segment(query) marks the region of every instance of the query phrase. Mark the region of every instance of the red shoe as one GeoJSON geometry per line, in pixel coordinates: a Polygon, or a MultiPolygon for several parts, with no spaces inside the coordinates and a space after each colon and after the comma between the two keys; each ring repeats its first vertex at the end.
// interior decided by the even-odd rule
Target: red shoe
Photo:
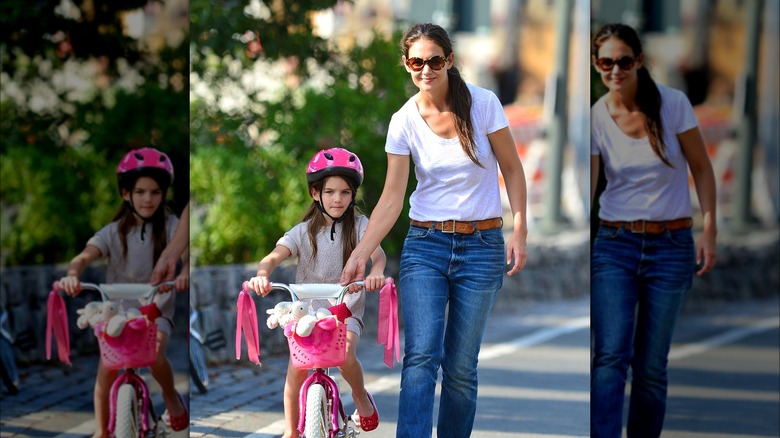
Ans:
{"type": "Polygon", "coordinates": [[[181,395],[177,393],[177,395],[184,409],[184,413],[178,416],[172,416],[166,411],[163,415],[163,420],[167,426],[168,426],[174,431],[181,431],[189,427],[189,419],[188,408],[181,395]]]}
{"type": "Polygon", "coordinates": [[[357,409],[352,416],[352,419],[362,430],[367,432],[375,430],[379,426],[379,421],[378,410],[370,393],[367,392],[367,395],[372,405],[374,410],[373,414],[369,417],[362,417],[357,413],[357,409]]]}

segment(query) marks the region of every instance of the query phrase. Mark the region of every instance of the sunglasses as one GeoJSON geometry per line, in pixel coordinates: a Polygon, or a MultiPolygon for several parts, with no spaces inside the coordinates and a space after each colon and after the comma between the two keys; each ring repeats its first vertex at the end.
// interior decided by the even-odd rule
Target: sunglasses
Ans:
{"type": "Polygon", "coordinates": [[[446,65],[447,61],[444,57],[438,55],[432,57],[427,60],[423,60],[422,58],[414,57],[407,59],[406,64],[410,69],[416,72],[420,71],[424,68],[426,64],[432,69],[437,71],[442,69],[446,65]]]}
{"type": "Polygon", "coordinates": [[[596,65],[602,70],[608,71],[613,69],[614,65],[618,65],[621,70],[630,70],[635,64],[636,59],[630,56],[626,55],[617,59],[605,58],[598,58],[596,61],[596,65]]]}

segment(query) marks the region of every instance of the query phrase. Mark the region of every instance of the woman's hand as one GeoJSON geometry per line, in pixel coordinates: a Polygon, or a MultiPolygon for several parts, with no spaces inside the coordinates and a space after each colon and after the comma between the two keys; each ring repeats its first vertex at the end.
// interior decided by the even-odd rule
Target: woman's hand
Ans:
{"type": "Polygon", "coordinates": [[[696,264],[703,266],[696,273],[696,275],[700,276],[710,271],[714,267],[716,260],[716,237],[715,233],[707,230],[703,231],[696,244],[696,264]]]}
{"type": "Polygon", "coordinates": [[[81,291],[81,284],[79,278],[75,276],[67,276],[59,279],[59,286],[68,296],[74,297],[78,295],[81,291]]]}
{"type": "Polygon", "coordinates": [[[251,289],[263,297],[268,295],[272,289],[271,283],[268,277],[264,276],[257,276],[251,278],[248,283],[251,289]]]}
{"type": "Polygon", "coordinates": [[[516,231],[511,234],[507,243],[507,249],[506,254],[507,258],[506,262],[508,266],[514,261],[512,268],[506,273],[510,276],[518,272],[525,267],[527,260],[527,233],[516,231]]]}

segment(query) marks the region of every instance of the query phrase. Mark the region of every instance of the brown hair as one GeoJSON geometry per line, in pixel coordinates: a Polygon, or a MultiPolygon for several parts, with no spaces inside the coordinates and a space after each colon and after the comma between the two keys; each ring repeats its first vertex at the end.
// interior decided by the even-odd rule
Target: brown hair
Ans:
{"type": "MultiPolygon", "coordinates": [[[[153,252],[153,264],[155,264],[167,244],[165,201],[167,192],[167,188],[156,178],[150,175],[141,175],[139,174],[121,190],[127,190],[132,197],[132,192],[138,180],[142,176],[150,176],[157,182],[162,191],[162,200],[149,222],[152,226],[153,252]]],[[[127,254],[127,235],[136,223],[133,210],[129,201],[124,201],[115,214],[112,221],[118,221],[118,232],[122,249],[123,257],[126,258],[127,254]]]]}
{"type": "MultiPolygon", "coordinates": [[[[637,72],[637,91],[636,100],[640,110],[645,116],[649,140],[654,153],[668,166],[673,167],[666,154],[666,147],[663,137],[663,127],[660,114],[662,102],[660,92],[646,67],[642,65],[637,72]]],[[[598,57],[598,51],[602,44],[611,38],[616,38],[623,42],[631,48],[635,57],[639,57],[643,52],[640,38],[634,29],[624,24],[617,23],[603,25],[593,38],[592,49],[594,57],[598,57]]]]}
{"type": "MultiPolygon", "coordinates": [[[[454,66],[447,71],[449,82],[449,103],[455,126],[462,148],[471,161],[482,167],[477,157],[476,145],[474,139],[474,131],[471,116],[472,96],[458,69],[454,66]]],[[[440,26],[429,23],[421,23],[413,26],[405,33],[400,44],[403,56],[408,58],[409,47],[421,39],[427,39],[435,43],[443,49],[445,58],[449,58],[453,51],[452,43],[446,31],[440,26]]]]}
{"type": "MultiPolygon", "coordinates": [[[[361,213],[359,209],[354,204],[357,193],[357,188],[352,178],[341,177],[349,186],[352,191],[352,200],[353,206],[345,210],[342,222],[343,231],[342,236],[342,266],[344,265],[357,245],[357,234],[355,225],[356,221],[356,215],[361,213]]],[[[316,239],[317,234],[326,224],[325,216],[320,209],[317,201],[313,200],[301,221],[308,223],[308,233],[309,241],[312,247],[312,258],[316,258],[318,249],[316,239]]],[[[316,190],[320,195],[326,181],[334,176],[329,176],[316,182],[311,185],[310,190],[316,190]]]]}

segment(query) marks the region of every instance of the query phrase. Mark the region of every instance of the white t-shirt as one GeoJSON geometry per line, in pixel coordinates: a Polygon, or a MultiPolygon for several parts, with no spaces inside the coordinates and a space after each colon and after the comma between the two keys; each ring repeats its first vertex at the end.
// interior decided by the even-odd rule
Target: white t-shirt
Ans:
{"type": "Polygon", "coordinates": [[[385,148],[386,153],[401,155],[411,155],[415,166],[415,173],[418,183],[410,198],[410,218],[419,221],[467,220],[479,220],[502,216],[501,210],[497,161],[487,136],[509,125],[499,101],[493,92],[473,85],[467,84],[472,96],[471,116],[474,132],[474,138],[477,148],[477,158],[484,168],[474,164],[464,152],[458,137],[447,139],[441,138],[432,131],[420,114],[413,96],[391,117],[385,148]]]}
{"type": "MultiPolygon", "coordinates": [[[[97,247],[103,256],[108,258],[106,277],[106,283],[149,283],[154,266],[153,261],[153,239],[152,224],[145,224],[144,240],[141,240],[141,226],[137,225],[131,228],[126,237],[127,251],[126,258],[123,254],[118,227],[118,222],[112,222],[104,227],[88,240],[87,244],[97,247]]],[[[175,290],[167,293],[159,293],[155,296],[154,301],[167,321],[166,323],[158,319],[158,329],[170,335],[172,328],[172,320],[175,308],[175,290]]],[[[175,215],[166,215],[166,226],[167,242],[171,241],[179,220],[175,215]]],[[[135,307],[139,304],[137,300],[118,300],[125,311],[129,307],[135,307]]]]}
{"type": "MultiPolygon", "coordinates": [[[[342,237],[343,223],[336,223],[335,238],[331,241],[331,226],[322,227],[316,235],[317,249],[317,256],[313,258],[313,251],[308,234],[308,222],[303,222],[296,225],[277,241],[277,245],[283,246],[289,249],[292,257],[299,257],[295,280],[299,284],[333,284],[340,283],[340,278],[343,265],[343,250],[342,237]]],[[[365,292],[361,291],[346,295],[344,301],[352,313],[353,323],[347,319],[348,329],[360,335],[363,327],[363,317],[365,309],[365,292]]],[[[363,215],[356,215],[355,225],[358,243],[362,238],[368,225],[368,218],[363,215]]],[[[312,300],[311,305],[314,309],[335,305],[336,299],[332,300],[312,300]]]]}
{"type": "Polygon", "coordinates": [[[603,159],[607,185],[600,197],[599,217],[604,220],[617,221],[649,220],[656,221],[672,220],[691,216],[691,202],[688,184],[688,168],[677,135],[698,126],[691,104],[681,91],[657,84],[661,95],[661,121],[664,132],[663,137],[666,147],[666,154],[673,167],[666,166],[653,151],[647,135],[640,139],[632,138],[623,132],[609,114],[604,95],[593,106],[591,112],[591,155],[600,155],[603,159]]]}

